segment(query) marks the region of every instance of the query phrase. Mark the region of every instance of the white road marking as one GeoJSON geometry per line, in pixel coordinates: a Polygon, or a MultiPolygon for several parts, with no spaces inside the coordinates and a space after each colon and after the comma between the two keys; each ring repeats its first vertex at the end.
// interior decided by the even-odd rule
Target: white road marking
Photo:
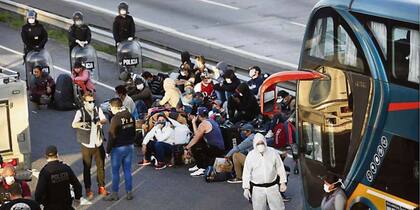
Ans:
{"type": "Polygon", "coordinates": [[[304,24],[292,21],[287,21],[290,23],[294,25],[300,26],[305,28],[307,26],[304,24]]]}
{"type": "MultiPolygon", "coordinates": [[[[114,91],[114,87],[111,86],[101,82],[94,80],[92,80],[94,83],[99,85],[110,90],[114,91]]],[[[13,53],[23,56],[23,53],[20,52],[9,48],[2,45],[0,45],[0,48],[13,53]]],[[[65,73],[70,74],[72,73],[70,71],[65,69],[62,67],[61,67],[54,65],[54,68],[65,73]]]]}
{"type": "MultiPolygon", "coordinates": [[[[165,33],[170,35],[184,38],[189,39],[198,43],[203,43],[208,45],[213,48],[219,48],[243,55],[245,55],[259,60],[268,62],[288,67],[292,69],[297,69],[298,65],[289,62],[271,58],[253,53],[215,42],[207,40],[203,38],[193,36],[176,30],[172,28],[150,22],[139,18],[133,17],[134,21],[138,23],[153,29],[157,31],[165,33]]],[[[100,7],[75,0],[61,0],[67,2],[87,8],[98,11],[115,16],[118,15],[116,11],[113,11],[100,7]]]]}
{"type": "Polygon", "coordinates": [[[210,4],[223,7],[226,8],[234,10],[238,10],[241,8],[236,7],[221,3],[216,2],[209,0],[197,0],[199,1],[210,4]]]}

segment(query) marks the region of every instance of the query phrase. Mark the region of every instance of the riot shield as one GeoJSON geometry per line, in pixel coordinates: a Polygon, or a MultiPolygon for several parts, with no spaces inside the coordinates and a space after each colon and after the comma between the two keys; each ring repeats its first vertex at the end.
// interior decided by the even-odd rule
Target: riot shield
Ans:
{"type": "Polygon", "coordinates": [[[33,71],[34,67],[39,66],[41,67],[43,72],[49,73],[53,71],[53,65],[52,58],[48,51],[45,49],[41,49],[43,50],[34,50],[29,52],[26,57],[25,62],[26,75],[27,87],[30,88],[29,86],[30,82],[28,82],[32,79],[33,71]]]}
{"type": "Polygon", "coordinates": [[[142,48],[140,42],[137,40],[133,40],[129,41],[127,40],[120,43],[117,48],[117,54],[118,68],[120,72],[121,73],[125,71],[128,73],[140,74],[142,71],[142,48]]]}
{"type": "Polygon", "coordinates": [[[98,81],[99,79],[99,68],[96,51],[94,47],[90,45],[87,45],[83,47],[82,47],[78,45],[72,49],[71,54],[71,66],[73,66],[76,61],[81,61],[85,68],[90,71],[91,79],[98,81]]]}

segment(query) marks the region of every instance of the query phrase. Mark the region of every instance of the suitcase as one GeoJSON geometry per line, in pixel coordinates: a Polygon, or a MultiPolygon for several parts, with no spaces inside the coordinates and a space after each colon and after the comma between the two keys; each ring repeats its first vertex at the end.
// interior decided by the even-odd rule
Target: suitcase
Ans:
{"type": "Polygon", "coordinates": [[[65,74],[61,74],[57,77],[56,84],[56,89],[54,94],[55,108],[58,110],[72,110],[77,108],[75,105],[74,95],[73,88],[73,83],[72,79],[69,75],[65,74]]]}

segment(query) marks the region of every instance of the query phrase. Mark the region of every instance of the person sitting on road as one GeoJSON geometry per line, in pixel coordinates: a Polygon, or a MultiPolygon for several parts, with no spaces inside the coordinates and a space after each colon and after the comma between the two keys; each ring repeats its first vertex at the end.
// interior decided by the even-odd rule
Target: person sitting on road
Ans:
{"type": "Polygon", "coordinates": [[[200,92],[204,94],[204,96],[212,96],[214,92],[214,85],[210,76],[208,72],[203,72],[201,76],[201,82],[196,84],[194,88],[195,93],[196,92],[200,92]]]}
{"type": "Polygon", "coordinates": [[[203,176],[207,167],[213,164],[216,157],[223,157],[225,148],[223,137],[218,123],[208,118],[208,109],[204,107],[199,107],[197,110],[197,116],[192,119],[192,125],[194,133],[194,137],[190,142],[185,148],[187,154],[191,153],[196,161],[197,165],[189,169],[191,176],[203,176]],[[197,128],[197,121],[201,121],[197,128]]]}
{"type": "Polygon", "coordinates": [[[196,56],[195,58],[196,64],[196,68],[195,66],[194,71],[195,77],[194,84],[196,84],[200,83],[202,79],[201,76],[204,72],[211,73],[209,69],[207,68],[205,64],[205,60],[204,56],[199,55],[201,56],[196,56]]]}
{"type": "Polygon", "coordinates": [[[41,210],[40,205],[35,201],[30,198],[24,197],[22,195],[23,193],[21,185],[18,183],[13,183],[10,187],[9,192],[10,198],[10,202],[8,202],[0,207],[0,210],[41,210]]]}
{"type": "Polygon", "coordinates": [[[162,88],[163,84],[162,86],[164,80],[160,77],[156,75],[154,75],[147,71],[144,71],[141,76],[147,81],[147,83],[151,90],[153,95],[162,95],[164,94],[164,90],[162,88]]]}
{"type": "Polygon", "coordinates": [[[136,104],[140,101],[141,101],[148,107],[146,108],[150,108],[152,104],[152,93],[146,82],[140,77],[134,76],[128,80],[125,86],[127,90],[127,95],[131,97],[136,104]]]}
{"type": "Polygon", "coordinates": [[[168,105],[172,108],[176,108],[178,103],[180,102],[181,95],[179,89],[175,86],[175,82],[174,80],[170,78],[166,78],[164,81],[163,86],[165,93],[163,98],[159,101],[159,105],[162,106],[168,103],[168,105]]]}
{"type": "Polygon", "coordinates": [[[83,66],[81,62],[77,61],[76,61],[73,67],[72,76],[72,78],[75,84],[79,86],[82,90],[82,95],[83,95],[89,92],[92,93],[96,92],[95,91],[95,88],[93,83],[90,78],[90,72],[83,66]]]}
{"type": "Polygon", "coordinates": [[[218,99],[224,102],[230,98],[230,96],[234,94],[236,89],[240,84],[241,83],[239,79],[236,76],[233,70],[229,69],[227,69],[222,76],[223,80],[222,82],[215,85],[214,89],[217,91],[218,99]]]}
{"type": "Polygon", "coordinates": [[[184,91],[181,96],[181,101],[184,106],[189,107],[192,109],[193,104],[194,92],[194,88],[192,84],[193,83],[187,82],[184,85],[184,91]]]}
{"type": "Polygon", "coordinates": [[[10,195],[10,191],[12,187],[13,184],[18,184],[21,188],[21,197],[25,198],[26,199],[31,199],[31,191],[28,184],[25,181],[16,179],[16,172],[14,166],[9,164],[6,164],[1,174],[2,178],[0,188],[0,195],[1,195],[0,199],[1,204],[12,199],[7,195],[10,195]]]}
{"type": "Polygon", "coordinates": [[[250,90],[246,83],[241,83],[236,90],[235,94],[230,97],[228,101],[228,108],[229,120],[234,123],[242,121],[251,121],[256,118],[260,111],[258,103],[256,98],[254,94],[250,90]]]}
{"type": "Polygon", "coordinates": [[[172,157],[172,147],[174,140],[174,128],[172,124],[164,114],[160,113],[158,117],[154,127],[147,133],[143,140],[142,145],[142,149],[144,157],[142,161],[139,162],[139,165],[145,166],[151,164],[151,155],[154,153],[156,156],[157,162],[155,165],[155,169],[158,170],[163,169],[172,164],[168,161],[168,157],[172,157]]]}
{"type": "Polygon", "coordinates": [[[180,92],[184,92],[185,84],[188,83],[194,83],[195,79],[195,76],[192,70],[190,65],[193,65],[186,61],[182,64],[181,65],[179,70],[179,74],[176,81],[177,87],[182,91],[180,92]]]}
{"type": "Polygon", "coordinates": [[[191,58],[190,60],[191,56],[190,53],[188,51],[184,51],[182,52],[181,53],[181,65],[186,63],[187,64],[189,65],[191,71],[192,70],[195,68],[195,64],[191,62],[191,58]]]}
{"type": "Polygon", "coordinates": [[[54,80],[47,72],[43,72],[41,66],[35,66],[33,70],[33,75],[34,75],[31,80],[30,89],[30,100],[36,104],[36,105],[47,104],[52,104],[53,102],[53,97],[55,90],[55,84],[54,80]]]}
{"type": "Polygon", "coordinates": [[[37,13],[33,10],[32,9],[27,11],[26,19],[27,23],[26,24],[22,26],[21,35],[22,40],[24,44],[24,62],[29,51],[45,49],[44,48],[45,45],[48,40],[48,33],[40,22],[38,22],[37,17],[37,13]]]}
{"type": "Polygon", "coordinates": [[[132,41],[135,35],[135,24],[132,16],[128,15],[128,4],[125,2],[121,2],[118,6],[118,16],[115,17],[113,24],[113,35],[116,45],[117,46],[118,46],[120,42],[127,40],[132,41]]]}
{"type": "Polygon", "coordinates": [[[78,45],[83,48],[84,47],[91,42],[91,32],[88,26],[88,25],[83,22],[83,16],[82,12],[78,11],[77,11],[73,13],[73,25],[70,27],[68,35],[70,54],[70,56],[73,48],[78,45]]]}
{"type": "Polygon", "coordinates": [[[250,80],[249,79],[247,83],[249,87],[249,88],[254,94],[256,96],[260,95],[259,94],[259,89],[262,84],[264,81],[264,79],[261,73],[261,69],[257,66],[253,66],[249,68],[249,72],[250,80]]]}
{"type": "Polygon", "coordinates": [[[222,101],[218,100],[213,100],[212,103],[212,109],[209,113],[209,118],[214,120],[220,125],[224,124],[227,118],[227,114],[225,108],[224,110],[222,101]]]}

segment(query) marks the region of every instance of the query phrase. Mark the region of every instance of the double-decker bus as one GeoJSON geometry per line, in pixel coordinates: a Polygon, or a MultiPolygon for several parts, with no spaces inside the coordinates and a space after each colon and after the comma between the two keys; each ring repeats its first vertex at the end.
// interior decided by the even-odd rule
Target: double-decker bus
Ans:
{"type": "Polygon", "coordinates": [[[419,209],[419,108],[420,37],[419,26],[420,0],[322,0],[314,8],[310,16],[304,37],[298,71],[282,71],[272,75],[264,82],[260,90],[261,112],[266,113],[277,111],[275,85],[286,80],[297,80],[296,99],[296,118],[299,160],[304,188],[305,209],[319,209],[324,194],[322,177],[328,174],[335,174],[343,179],[344,189],[348,197],[346,209],[419,209]]]}

